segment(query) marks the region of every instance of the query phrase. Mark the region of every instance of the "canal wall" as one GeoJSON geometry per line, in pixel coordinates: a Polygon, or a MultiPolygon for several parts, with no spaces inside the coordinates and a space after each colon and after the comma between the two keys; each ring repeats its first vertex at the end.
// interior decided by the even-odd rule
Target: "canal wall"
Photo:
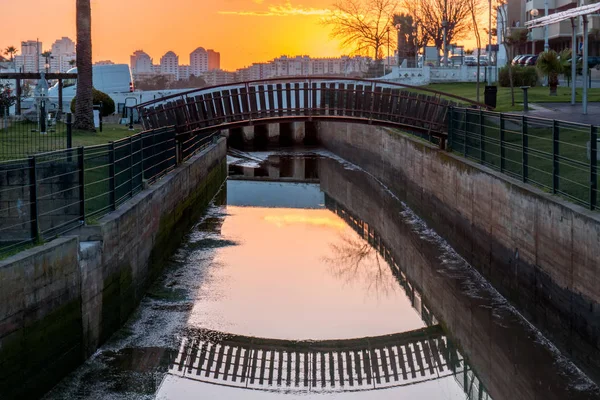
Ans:
{"type": "Polygon", "coordinates": [[[320,122],[318,128],[319,139],[324,146],[336,154],[358,165],[382,181],[392,192],[409,205],[468,262],[477,269],[532,322],[589,374],[598,380],[600,368],[600,292],[598,288],[600,261],[600,216],[587,210],[482,166],[441,150],[421,140],[394,130],[366,125],[320,122]]]}
{"type": "MultiPolygon", "coordinates": [[[[415,310],[429,321],[431,311],[454,344],[458,347],[492,399],[586,399],[597,398],[598,394],[581,383],[580,376],[570,363],[562,360],[539,336],[535,329],[497,294],[466,262],[455,255],[408,211],[395,196],[374,180],[366,179],[360,171],[348,169],[333,160],[325,160],[320,164],[319,175],[328,208],[343,209],[349,220],[359,224],[359,235],[369,228],[369,239],[375,248],[388,263],[399,281],[408,281],[420,300],[412,299],[415,310]]],[[[463,375],[455,375],[461,385],[463,375]]]]}
{"type": "Polygon", "coordinates": [[[138,304],[152,280],[159,274],[192,222],[198,217],[220,188],[227,175],[225,138],[219,140],[101,219],[95,224],[82,227],[71,236],[57,239],[47,244],[30,249],[0,262],[0,399],[33,398],[41,395],[89,356],[123,324],[138,304]]]}

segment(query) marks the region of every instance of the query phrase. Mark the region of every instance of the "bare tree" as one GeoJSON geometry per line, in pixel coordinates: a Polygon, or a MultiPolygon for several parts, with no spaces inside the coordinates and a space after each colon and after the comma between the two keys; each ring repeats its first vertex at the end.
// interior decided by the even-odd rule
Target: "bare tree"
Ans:
{"type": "Polygon", "coordinates": [[[422,30],[419,33],[417,18],[405,13],[401,13],[393,15],[393,24],[397,31],[397,37],[398,53],[399,57],[410,58],[416,58],[416,53],[428,43],[429,39],[428,35],[422,30]]]}
{"type": "MultiPolygon", "coordinates": [[[[480,76],[481,36],[479,30],[479,24],[478,22],[483,12],[483,6],[481,0],[466,0],[468,3],[471,16],[471,21],[476,40],[478,52],[477,53],[477,61],[476,94],[476,101],[479,102],[480,100],[480,76]]],[[[489,57],[487,61],[491,61],[489,57]]]]}
{"type": "Polygon", "coordinates": [[[366,241],[361,238],[357,237],[352,233],[341,233],[339,242],[330,244],[332,252],[332,256],[323,258],[330,266],[332,275],[348,284],[358,283],[362,283],[367,292],[372,292],[377,296],[387,296],[393,293],[398,289],[397,283],[392,274],[387,263],[382,259],[374,248],[366,241]]]}
{"type": "Polygon", "coordinates": [[[331,36],[336,39],[340,40],[343,47],[352,49],[354,54],[372,56],[376,60],[381,60],[383,56],[383,49],[391,43],[389,32],[391,28],[392,18],[396,8],[396,2],[392,0],[337,0],[333,7],[333,11],[330,16],[325,19],[324,23],[332,27],[331,36]]]}
{"type": "Polygon", "coordinates": [[[95,132],[93,117],[93,91],[92,58],[91,17],[91,9],[90,0],[76,0],[76,31],[77,36],[76,55],[76,60],[78,79],[76,94],[77,99],[76,104],[74,128],[80,130],[85,130],[95,132]]]}
{"type": "Polygon", "coordinates": [[[470,5],[470,1],[458,0],[402,0],[401,7],[404,11],[413,16],[427,37],[440,50],[443,45],[443,21],[447,20],[447,43],[451,43],[454,41],[465,38],[472,28],[472,23],[470,5]]]}

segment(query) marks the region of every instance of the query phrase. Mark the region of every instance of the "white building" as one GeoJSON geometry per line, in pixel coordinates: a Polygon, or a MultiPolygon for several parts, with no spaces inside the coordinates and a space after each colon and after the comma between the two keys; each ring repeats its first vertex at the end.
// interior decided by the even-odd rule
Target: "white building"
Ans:
{"type": "Polygon", "coordinates": [[[153,72],[153,61],[151,57],[146,53],[142,50],[136,50],[130,57],[130,64],[131,70],[133,74],[147,74],[153,72]]]}
{"type": "Polygon", "coordinates": [[[199,47],[193,51],[190,55],[190,73],[195,76],[202,76],[205,72],[209,71],[209,58],[208,53],[203,47],[199,47]]]}
{"type": "Polygon", "coordinates": [[[191,67],[188,65],[179,65],[178,70],[178,80],[189,80],[191,73],[191,67]]]}
{"type": "Polygon", "coordinates": [[[50,51],[52,55],[49,61],[50,67],[50,71],[55,72],[65,72],[74,67],[71,62],[72,61],[76,60],[76,43],[67,37],[63,37],[55,41],[52,45],[50,51]]]}
{"type": "Polygon", "coordinates": [[[337,58],[318,58],[314,59],[307,56],[299,56],[293,57],[283,56],[266,63],[258,63],[248,67],[237,70],[238,80],[242,81],[291,76],[309,76],[332,75],[338,76],[353,75],[359,75],[368,71],[369,57],[351,57],[345,56],[337,58]]]}
{"type": "Polygon", "coordinates": [[[28,72],[36,72],[44,70],[45,60],[41,55],[43,46],[41,42],[33,40],[21,42],[21,54],[16,56],[15,57],[15,63],[17,71],[28,72]]]}
{"type": "Polygon", "coordinates": [[[213,70],[207,72],[202,75],[202,77],[206,83],[210,86],[223,85],[229,84],[235,82],[235,73],[221,70],[217,69],[213,70]]]}
{"type": "Polygon", "coordinates": [[[162,74],[173,75],[177,81],[178,77],[179,69],[179,58],[173,51],[169,51],[161,57],[160,64],[160,71],[162,74]]]}

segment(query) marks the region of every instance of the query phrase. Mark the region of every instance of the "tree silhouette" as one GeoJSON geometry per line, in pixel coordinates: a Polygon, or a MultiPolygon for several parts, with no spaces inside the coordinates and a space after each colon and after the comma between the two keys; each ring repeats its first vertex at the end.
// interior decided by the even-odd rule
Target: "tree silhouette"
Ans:
{"type": "Polygon", "coordinates": [[[391,41],[389,31],[392,27],[392,17],[396,9],[396,2],[392,0],[339,0],[334,3],[331,15],[323,20],[325,24],[332,27],[331,36],[336,39],[340,40],[343,47],[352,49],[353,54],[371,56],[378,61],[383,58],[383,50],[391,41]]]}

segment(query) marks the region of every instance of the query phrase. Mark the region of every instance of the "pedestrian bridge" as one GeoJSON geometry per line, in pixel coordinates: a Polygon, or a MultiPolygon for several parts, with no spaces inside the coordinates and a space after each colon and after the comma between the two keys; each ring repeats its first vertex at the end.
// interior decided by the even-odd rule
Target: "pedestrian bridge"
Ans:
{"type": "Polygon", "coordinates": [[[303,121],[333,121],[394,127],[437,138],[443,146],[447,134],[448,108],[455,105],[485,107],[468,99],[443,92],[386,81],[330,77],[303,77],[251,81],[198,89],[157,99],[137,106],[144,128],[153,129],[168,126],[175,126],[179,134],[194,132],[200,133],[220,129],[230,129],[254,125],[303,121]]]}
{"type": "Polygon", "coordinates": [[[261,390],[273,390],[278,388],[287,391],[347,391],[368,390],[407,385],[438,379],[466,371],[465,361],[448,340],[439,324],[413,331],[381,336],[340,340],[302,341],[267,339],[229,334],[203,329],[191,331],[183,341],[178,354],[168,373],[190,379],[215,384],[261,390]]]}

